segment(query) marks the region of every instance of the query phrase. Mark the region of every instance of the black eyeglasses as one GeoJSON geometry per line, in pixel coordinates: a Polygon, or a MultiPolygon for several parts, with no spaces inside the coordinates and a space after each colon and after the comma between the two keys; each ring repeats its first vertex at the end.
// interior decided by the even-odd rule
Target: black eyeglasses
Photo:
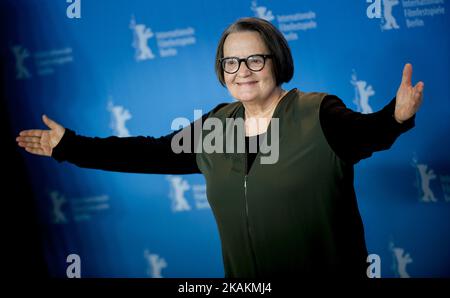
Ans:
{"type": "Polygon", "coordinates": [[[260,71],[264,68],[266,59],[274,56],[269,54],[268,55],[260,54],[254,54],[246,58],[230,57],[226,57],[219,59],[223,70],[227,73],[232,74],[236,73],[239,69],[242,61],[244,61],[248,69],[255,72],[260,71]]]}

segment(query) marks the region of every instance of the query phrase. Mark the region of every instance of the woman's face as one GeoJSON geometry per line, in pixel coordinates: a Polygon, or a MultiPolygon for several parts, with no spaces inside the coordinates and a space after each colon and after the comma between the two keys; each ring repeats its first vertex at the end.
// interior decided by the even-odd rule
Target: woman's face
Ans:
{"type": "MultiPolygon", "coordinates": [[[[224,72],[224,78],[227,89],[233,97],[242,102],[263,102],[272,94],[276,87],[276,81],[273,72],[273,66],[272,59],[267,58],[263,69],[257,72],[249,70],[244,62],[241,62],[240,68],[236,73],[232,74],[224,72]]],[[[224,57],[234,57],[245,58],[251,55],[258,54],[270,54],[259,33],[250,31],[232,33],[226,37],[223,49],[224,57]]]]}

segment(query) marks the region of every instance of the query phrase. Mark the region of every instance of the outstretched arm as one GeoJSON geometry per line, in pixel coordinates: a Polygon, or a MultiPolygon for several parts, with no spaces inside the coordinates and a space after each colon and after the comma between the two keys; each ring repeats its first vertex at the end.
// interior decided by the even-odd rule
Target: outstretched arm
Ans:
{"type": "MultiPolygon", "coordinates": [[[[166,174],[183,174],[200,173],[196,162],[196,158],[193,148],[193,123],[191,123],[191,153],[174,153],[171,147],[172,137],[180,130],[159,138],[139,136],[122,138],[113,136],[105,138],[81,136],[44,116],[43,121],[51,130],[23,130],[17,138],[18,144],[27,151],[34,154],[52,157],[60,162],[67,161],[80,167],[122,172],[166,174]]],[[[196,121],[203,121],[207,118],[209,113],[196,121]]],[[[223,104],[216,107],[220,108],[223,104]]]]}
{"type": "Polygon", "coordinates": [[[54,148],[52,156],[58,162],[67,161],[80,167],[106,170],[111,171],[137,173],[168,174],[185,174],[200,173],[196,164],[195,153],[185,153],[175,154],[171,148],[171,140],[174,133],[157,138],[148,136],[126,137],[120,137],[112,136],[104,138],[94,137],[89,137],[78,135],[70,129],[67,129],[60,143],[54,148]]]}
{"type": "Polygon", "coordinates": [[[354,111],[346,107],[342,100],[335,96],[331,95],[325,97],[322,102],[320,109],[320,122],[326,138],[331,147],[340,158],[350,163],[356,163],[360,160],[371,156],[374,152],[389,149],[398,137],[403,133],[415,126],[415,115],[422,101],[423,93],[423,83],[419,82],[414,88],[411,84],[412,68],[410,64],[406,64],[403,73],[402,81],[394,99],[380,111],[369,114],[362,114],[354,111]]]}

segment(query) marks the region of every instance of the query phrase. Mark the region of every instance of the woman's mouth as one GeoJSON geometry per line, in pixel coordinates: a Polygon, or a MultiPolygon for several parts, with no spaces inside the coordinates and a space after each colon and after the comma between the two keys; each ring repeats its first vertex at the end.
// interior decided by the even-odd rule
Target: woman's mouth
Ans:
{"type": "Polygon", "coordinates": [[[238,82],[237,85],[240,86],[252,86],[256,84],[258,82],[256,81],[251,81],[247,82],[238,82]]]}

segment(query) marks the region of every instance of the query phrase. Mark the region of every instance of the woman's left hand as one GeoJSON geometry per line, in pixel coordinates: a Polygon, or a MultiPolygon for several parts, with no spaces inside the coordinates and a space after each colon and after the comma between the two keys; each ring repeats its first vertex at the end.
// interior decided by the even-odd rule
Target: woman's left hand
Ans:
{"type": "Polygon", "coordinates": [[[396,100],[394,117],[397,122],[401,123],[407,120],[413,116],[418,110],[422,102],[423,96],[424,83],[420,81],[413,87],[411,82],[412,76],[412,65],[408,63],[404,66],[403,72],[402,81],[398,89],[396,96],[396,100]]]}

